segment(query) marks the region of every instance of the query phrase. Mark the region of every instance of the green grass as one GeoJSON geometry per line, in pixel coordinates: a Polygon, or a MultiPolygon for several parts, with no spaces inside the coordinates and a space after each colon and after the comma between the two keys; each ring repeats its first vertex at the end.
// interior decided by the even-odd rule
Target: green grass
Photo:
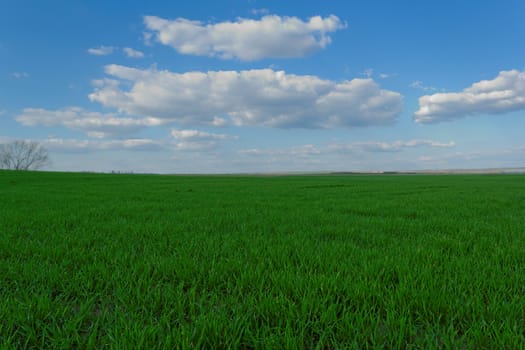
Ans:
{"type": "Polygon", "coordinates": [[[235,348],[253,349],[276,348],[296,349],[369,348],[413,349],[447,348],[468,349],[525,348],[525,175],[479,176],[292,176],[280,177],[180,176],[79,174],[0,171],[0,348],[114,349],[235,348]]]}

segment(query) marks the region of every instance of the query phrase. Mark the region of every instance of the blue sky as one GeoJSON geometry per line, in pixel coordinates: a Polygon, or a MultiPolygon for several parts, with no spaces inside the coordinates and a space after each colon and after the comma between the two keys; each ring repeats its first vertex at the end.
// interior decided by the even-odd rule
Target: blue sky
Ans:
{"type": "Polygon", "coordinates": [[[215,1],[50,1],[0,0],[0,143],[18,139],[37,140],[48,148],[53,162],[47,170],[156,172],[163,173],[221,173],[244,172],[397,170],[512,167],[525,167],[525,20],[525,2],[519,0],[493,1],[263,1],[259,0],[215,1]]]}

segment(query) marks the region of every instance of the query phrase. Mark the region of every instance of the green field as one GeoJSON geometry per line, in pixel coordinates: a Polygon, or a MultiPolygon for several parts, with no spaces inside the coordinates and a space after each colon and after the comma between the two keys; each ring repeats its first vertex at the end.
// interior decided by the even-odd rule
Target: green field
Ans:
{"type": "Polygon", "coordinates": [[[474,349],[525,349],[525,175],[430,175],[274,176],[175,176],[90,174],[0,171],[0,348],[61,348],[170,349],[179,348],[308,349],[365,348],[420,349],[443,348],[474,349]]]}

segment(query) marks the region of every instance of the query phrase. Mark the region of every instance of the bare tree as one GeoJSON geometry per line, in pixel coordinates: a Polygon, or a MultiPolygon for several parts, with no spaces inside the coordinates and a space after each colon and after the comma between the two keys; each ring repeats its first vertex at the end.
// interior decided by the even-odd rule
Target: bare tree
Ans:
{"type": "Polygon", "coordinates": [[[47,149],[40,145],[38,142],[17,140],[13,142],[5,144],[0,144],[0,168],[6,169],[23,170],[31,170],[38,169],[46,165],[50,162],[47,149]]]}

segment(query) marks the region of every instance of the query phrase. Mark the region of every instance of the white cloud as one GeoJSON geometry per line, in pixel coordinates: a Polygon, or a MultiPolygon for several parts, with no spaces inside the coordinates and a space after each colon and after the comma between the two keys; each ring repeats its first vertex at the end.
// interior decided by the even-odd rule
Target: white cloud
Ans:
{"type": "Polygon", "coordinates": [[[87,51],[89,54],[99,56],[103,56],[112,54],[115,48],[112,46],[98,46],[100,47],[93,48],[89,48],[87,51]]]}
{"type": "Polygon", "coordinates": [[[372,77],[374,73],[374,69],[370,68],[366,69],[365,70],[362,74],[367,78],[371,78],[372,77]]]}
{"type": "Polygon", "coordinates": [[[210,140],[225,140],[234,138],[236,137],[224,134],[209,133],[197,130],[186,130],[172,129],[171,134],[174,138],[186,140],[201,140],[205,139],[210,140]]]}
{"type": "Polygon", "coordinates": [[[140,139],[108,140],[85,140],[73,139],[49,138],[42,141],[41,143],[53,151],[74,152],[84,152],[106,150],[137,150],[150,151],[159,149],[165,147],[163,143],[155,140],[147,139],[140,139]]]}
{"type": "Polygon", "coordinates": [[[144,40],[144,44],[147,46],[151,46],[153,45],[152,40],[154,36],[153,33],[149,32],[144,32],[143,35],[144,40]]]}
{"type": "Polygon", "coordinates": [[[237,139],[237,137],[224,134],[209,133],[197,130],[186,130],[172,129],[171,134],[176,140],[175,147],[177,150],[188,151],[198,151],[214,149],[218,147],[220,141],[230,140],[237,139]]]}
{"type": "Polygon", "coordinates": [[[423,147],[432,148],[454,148],[456,143],[452,141],[447,143],[439,142],[431,140],[417,139],[405,141],[400,140],[392,142],[373,141],[346,143],[333,143],[323,146],[318,146],[310,144],[303,145],[282,149],[249,149],[239,150],[238,153],[242,155],[255,156],[275,156],[298,157],[307,157],[320,155],[323,156],[336,153],[367,153],[400,152],[407,149],[423,147]]]}
{"type": "Polygon", "coordinates": [[[358,142],[347,144],[335,143],[328,146],[331,151],[344,151],[374,152],[398,152],[410,148],[424,147],[437,148],[451,148],[455,147],[455,142],[451,141],[447,143],[439,142],[431,140],[416,139],[414,140],[404,141],[400,140],[392,142],[381,142],[377,141],[365,142],[358,142]]]}
{"type": "Polygon", "coordinates": [[[379,73],[379,76],[381,79],[385,79],[397,76],[399,74],[395,73],[388,73],[390,74],[384,73],[379,73]]]}
{"type": "Polygon", "coordinates": [[[433,123],[461,118],[466,116],[480,114],[499,114],[518,110],[525,109],[525,73],[515,70],[509,71],[501,71],[495,79],[491,80],[485,80],[475,83],[461,92],[455,93],[439,93],[423,96],[419,98],[419,110],[415,112],[414,117],[415,121],[419,123],[433,123]]]}
{"type": "Polygon", "coordinates": [[[11,75],[13,78],[18,79],[29,78],[30,75],[26,72],[15,72],[11,73],[11,75]]]}
{"type": "Polygon", "coordinates": [[[185,124],[195,124],[220,126],[228,123],[236,125],[264,126],[282,128],[298,127],[303,128],[327,128],[344,126],[348,127],[387,124],[392,123],[400,113],[402,108],[402,97],[399,93],[382,89],[371,79],[354,79],[350,81],[337,82],[321,79],[315,76],[300,76],[270,69],[239,71],[219,71],[176,73],[151,69],[144,70],[117,65],[107,65],[104,71],[113,78],[95,81],[95,91],[88,96],[91,100],[133,115],[153,116],[168,121],[175,121],[185,124]]]}
{"type": "Polygon", "coordinates": [[[268,9],[264,8],[252,8],[250,12],[254,15],[267,15],[271,12],[268,9]]]}
{"type": "Polygon", "coordinates": [[[184,152],[196,152],[209,151],[217,148],[218,145],[217,142],[209,141],[181,141],[174,144],[176,150],[184,152]]]}
{"type": "Polygon", "coordinates": [[[404,169],[411,169],[414,165],[415,157],[422,151],[438,148],[445,148],[450,149],[456,146],[454,142],[445,143],[431,140],[414,139],[405,141],[401,140],[390,142],[374,141],[345,143],[341,142],[334,142],[323,145],[316,145],[308,144],[279,149],[265,149],[257,148],[238,150],[239,163],[250,164],[256,169],[280,169],[284,171],[297,170],[309,170],[318,171],[323,169],[328,170],[333,170],[337,169],[343,171],[361,169],[367,170],[404,169]],[[414,149],[421,149],[419,152],[414,149]]]}
{"type": "Polygon", "coordinates": [[[418,157],[419,161],[437,165],[446,164],[451,160],[457,160],[465,162],[471,161],[482,157],[485,155],[480,152],[456,152],[451,153],[439,154],[431,156],[425,155],[418,157]]]}
{"type": "Polygon", "coordinates": [[[409,87],[426,91],[435,91],[439,90],[437,88],[432,86],[428,86],[424,85],[422,81],[416,80],[409,85],[409,87]]]}
{"type": "Polygon", "coordinates": [[[144,53],[140,51],[133,49],[134,48],[124,47],[123,50],[127,57],[134,58],[142,58],[144,57],[144,53]]]}
{"type": "MultiPolygon", "coordinates": [[[[375,76],[379,77],[381,79],[385,79],[397,76],[399,74],[395,73],[376,73],[376,71],[372,68],[367,68],[360,74],[367,78],[372,78],[375,76]]],[[[349,67],[345,67],[345,73],[349,73],[350,70],[349,67]]]]}
{"type": "MultiPolygon", "coordinates": [[[[38,141],[51,150],[55,151],[69,153],[87,153],[95,151],[112,151],[127,150],[150,151],[166,151],[199,152],[203,154],[207,152],[216,150],[220,147],[220,143],[229,140],[237,139],[235,137],[227,135],[208,133],[195,130],[172,130],[172,135],[183,135],[179,137],[174,136],[174,140],[157,140],[146,138],[108,139],[79,139],[52,137],[38,141]]],[[[6,142],[10,140],[6,138],[6,142]]]]}
{"type": "Polygon", "coordinates": [[[327,153],[327,149],[322,149],[317,146],[309,144],[304,145],[296,146],[284,149],[256,149],[258,148],[251,149],[239,150],[238,153],[242,155],[253,156],[283,156],[297,158],[297,157],[302,158],[310,156],[314,156],[319,155],[323,153],[327,153]]]}
{"type": "Polygon", "coordinates": [[[85,132],[91,137],[101,138],[119,134],[127,134],[135,132],[145,127],[161,125],[163,120],[148,117],[144,118],[137,118],[123,117],[116,114],[105,114],[94,112],[90,112],[78,107],[68,107],[58,110],[51,110],[32,108],[27,108],[22,111],[22,114],[15,116],[15,120],[23,125],[30,126],[42,125],[47,126],[61,125],[74,130],[79,130],[85,132]]]}
{"type": "MultiPolygon", "coordinates": [[[[230,59],[237,58],[244,61],[252,61],[270,57],[277,58],[303,57],[324,48],[332,42],[329,34],[347,26],[337,17],[333,15],[325,18],[314,16],[305,21],[295,17],[282,17],[274,15],[267,15],[258,20],[241,18],[234,22],[223,22],[212,24],[205,24],[201,22],[180,18],[169,20],[154,16],[144,16],[144,22],[147,28],[160,43],[171,46],[179,52],[183,54],[218,57],[224,59],[230,59]]],[[[151,35],[144,38],[149,42],[151,35]]]]}

